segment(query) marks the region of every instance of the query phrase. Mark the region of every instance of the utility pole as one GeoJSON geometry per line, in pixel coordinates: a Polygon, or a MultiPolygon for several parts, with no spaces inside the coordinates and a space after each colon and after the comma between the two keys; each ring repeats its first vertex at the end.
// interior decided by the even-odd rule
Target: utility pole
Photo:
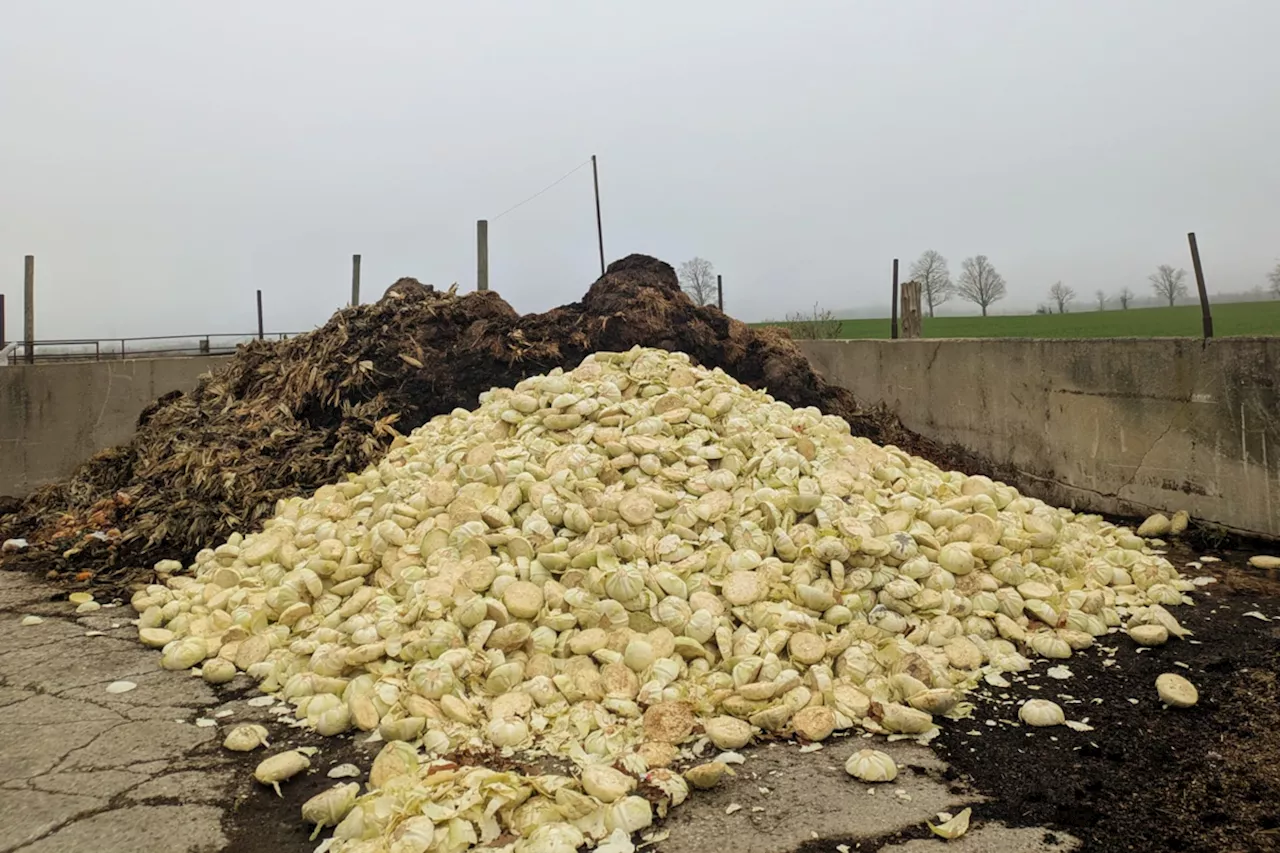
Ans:
{"type": "Polygon", "coordinates": [[[899,290],[899,259],[893,258],[892,279],[891,322],[891,339],[898,339],[898,312],[899,290]]]}
{"type": "Polygon", "coordinates": [[[26,255],[24,259],[24,346],[25,359],[28,364],[34,364],[35,320],[34,292],[35,274],[35,260],[33,255],[26,255]]]}
{"type": "Polygon", "coordinates": [[[0,351],[7,345],[5,318],[5,295],[0,292],[0,351]]]}
{"type": "Polygon", "coordinates": [[[717,277],[717,302],[719,310],[723,311],[724,306],[723,299],[723,293],[722,276],[718,274],[717,277]]]}
{"type": "Polygon", "coordinates": [[[485,291],[489,290],[489,263],[488,240],[488,220],[477,220],[477,291],[485,291]]]}
{"type": "Polygon", "coordinates": [[[593,179],[595,195],[595,202],[600,265],[601,275],[605,275],[605,259],[603,243],[600,198],[597,162],[597,157],[593,154],[591,158],[593,173],[593,179]]]}
{"type": "Polygon", "coordinates": [[[360,284],[361,254],[353,254],[352,259],[352,277],[351,306],[355,306],[360,304],[360,284]]]}
{"type": "Polygon", "coordinates": [[[256,291],[257,309],[258,333],[258,339],[262,340],[264,337],[263,310],[262,303],[262,292],[260,289],[256,291]]]}
{"type": "Polygon", "coordinates": [[[1213,337],[1213,325],[1208,297],[1195,233],[1190,231],[1188,238],[1202,311],[1203,337],[1208,339],[1213,337]]]}

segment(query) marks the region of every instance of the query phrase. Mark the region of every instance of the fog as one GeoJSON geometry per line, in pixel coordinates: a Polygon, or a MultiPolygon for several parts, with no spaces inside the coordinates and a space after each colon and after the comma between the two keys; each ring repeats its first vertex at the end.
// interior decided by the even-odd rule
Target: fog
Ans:
{"type": "MultiPolygon", "coordinates": [[[[880,2],[520,3],[160,2],[68,0],[0,5],[0,291],[8,294],[10,338],[20,333],[22,255],[36,255],[38,339],[247,331],[255,327],[254,291],[263,290],[267,331],[297,331],[317,325],[348,298],[351,253],[363,254],[364,297],[375,298],[400,275],[469,290],[475,286],[475,220],[494,217],[598,154],[606,256],[648,252],[673,263],[702,255],[724,275],[727,311],[753,321],[819,303],[835,310],[886,304],[891,261],[937,248],[957,273],[964,256],[986,253],[1008,282],[1009,295],[995,310],[1030,310],[1061,279],[1089,302],[1095,289],[1148,291],[1146,276],[1162,262],[1190,268],[1185,232],[1197,231],[1211,290],[1238,291],[1260,286],[1280,255],[1280,110],[1280,3],[1225,0],[880,2]]],[[[520,310],[540,310],[578,298],[599,272],[590,165],[490,225],[491,285],[520,310]]]]}

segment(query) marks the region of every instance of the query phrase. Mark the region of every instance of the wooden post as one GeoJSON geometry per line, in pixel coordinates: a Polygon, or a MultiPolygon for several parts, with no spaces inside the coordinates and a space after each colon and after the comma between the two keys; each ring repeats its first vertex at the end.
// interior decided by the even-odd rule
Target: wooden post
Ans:
{"type": "Polygon", "coordinates": [[[355,306],[360,304],[360,284],[361,254],[353,254],[352,259],[352,277],[351,306],[355,306]]]}
{"type": "Polygon", "coordinates": [[[5,295],[0,292],[0,351],[7,345],[5,319],[5,295]]]}
{"type": "Polygon", "coordinates": [[[262,292],[260,289],[256,291],[258,330],[258,339],[261,340],[264,338],[263,309],[262,304],[262,292]]]}
{"type": "Polygon", "coordinates": [[[602,277],[605,273],[605,258],[603,244],[601,212],[597,163],[596,155],[593,154],[591,158],[593,173],[593,179],[595,195],[595,201],[600,266],[602,277]]]}
{"type": "Polygon", "coordinates": [[[35,322],[34,290],[35,272],[35,261],[33,255],[25,255],[24,262],[24,346],[25,359],[28,364],[34,363],[35,322]]]}
{"type": "Polygon", "coordinates": [[[902,326],[902,338],[909,339],[921,337],[921,297],[922,287],[920,282],[913,280],[903,283],[901,290],[902,326]]]}
{"type": "Polygon", "coordinates": [[[1210,307],[1195,233],[1190,231],[1188,238],[1202,311],[1203,335],[1206,339],[1213,337],[1213,326],[1210,307]]]}
{"type": "Polygon", "coordinates": [[[477,220],[477,290],[486,292],[489,288],[489,263],[488,240],[488,220],[477,220]]]}
{"type": "Polygon", "coordinates": [[[897,339],[899,335],[898,320],[899,280],[899,259],[893,259],[892,278],[891,321],[891,339],[897,339]]]}
{"type": "Polygon", "coordinates": [[[718,274],[717,277],[717,303],[719,310],[723,311],[724,306],[723,299],[723,295],[722,276],[718,274]]]}

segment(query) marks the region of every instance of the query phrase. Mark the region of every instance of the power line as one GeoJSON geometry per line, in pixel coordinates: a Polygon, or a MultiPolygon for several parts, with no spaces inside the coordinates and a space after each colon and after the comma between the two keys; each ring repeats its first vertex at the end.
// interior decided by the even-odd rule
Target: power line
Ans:
{"type": "Polygon", "coordinates": [[[590,157],[588,158],[555,181],[533,195],[514,205],[493,218],[491,221],[496,221],[509,213],[535,199],[565,180],[576,172],[592,162],[590,157]]]}

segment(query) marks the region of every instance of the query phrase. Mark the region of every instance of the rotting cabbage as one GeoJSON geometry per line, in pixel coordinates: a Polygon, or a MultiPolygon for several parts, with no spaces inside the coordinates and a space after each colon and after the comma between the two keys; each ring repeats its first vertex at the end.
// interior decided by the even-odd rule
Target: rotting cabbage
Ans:
{"type": "Polygon", "coordinates": [[[848,423],[813,409],[794,409],[676,353],[637,349],[590,356],[579,366],[485,393],[475,411],[456,410],[396,439],[383,461],[309,496],[284,499],[262,530],[201,552],[188,573],[139,591],[133,598],[144,643],[159,647],[168,669],[226,660],[295,707],[297,719],[325,735],[359,729],[391,741],[364,794],[335,830],[331,849],[462,850],[514,831],[516,850],[556,849],[649,825],[651,804],[637,795],[594,797],[573,777],[540,777],[453,766],[439,757],[461,748],[541,752],[587,768],[617,764],[670,794],[658,813],[688,793],[679,774],[664,769],[702,728],[717,746],[742,745],[761,730],[816,739],[853,728],[926,742],[937,733],[935,716],[964,717],[971,709],[962,696],[988,674],[1029,668],[1028,656],[1064,659],[1113,628],[1155,625],[1180,638],[1187,633],[1167,610],[1193,587],[1131,531],[1028,498],[985,477],[945,471],[899,450],[850,435],[848,423]]]}

